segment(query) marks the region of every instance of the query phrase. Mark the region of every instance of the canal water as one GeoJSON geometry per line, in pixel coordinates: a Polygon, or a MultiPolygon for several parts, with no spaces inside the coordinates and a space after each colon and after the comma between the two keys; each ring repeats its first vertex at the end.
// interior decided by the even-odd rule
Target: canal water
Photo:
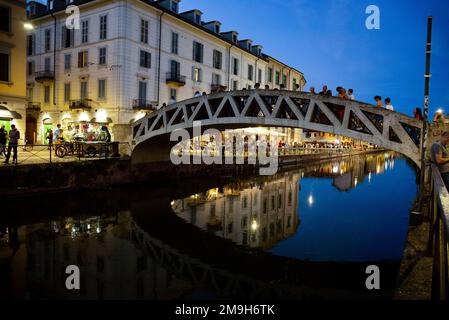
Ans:
{"type": "Polygon", "coordinates": [[[52,195],[8,201],[0,217],[0,299],[185,299],[189,300],[210,299],[388,299],[392,297],[407,236],[409,213],[417,194],[415,170],[404,158],[384,152],[310,164],[269,177],[212,177],[206,180],[189,180],[170,185],[129,187],[97,192],[52,195]],[[69,264],[80,268],[80,290],[66,290],[66,268],[69,264]],[[367,290],[367,266],[378,266],[380,273],[380,290],[367,290]]]}

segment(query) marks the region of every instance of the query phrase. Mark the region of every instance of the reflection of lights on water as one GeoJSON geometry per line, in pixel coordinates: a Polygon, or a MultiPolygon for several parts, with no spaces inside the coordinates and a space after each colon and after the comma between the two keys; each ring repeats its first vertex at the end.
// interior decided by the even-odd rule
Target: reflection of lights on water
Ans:
{"type": "Polygon", "coordinates": [[[378,175],[381,171],[381,169],[380,165],[377,165],[376,168],[376,172],[378,175]]]}
{"type": "Polygon", "coordinates": [[[311,206],[314,204],[314,200],[313,195],[310,195],[308,199],[308,203],[310,207],[311,206]]]}
{"type": "Polygon", "coordinates": [[[256,231],[258,228],[258,224],[256,220],[253,220],[251,227],[252,231],[256,231]]]}
{"type": "Polygon", "coordinates": [[[358,179],[356,176],[354,182],[355,186],[359,185],[358,184],[358,179]]]}
{"type": "Polygon", "coordinates": [[[371,182],[372,174],[370,171],[368,177],[368,182],[370,183],[371,182]]]}

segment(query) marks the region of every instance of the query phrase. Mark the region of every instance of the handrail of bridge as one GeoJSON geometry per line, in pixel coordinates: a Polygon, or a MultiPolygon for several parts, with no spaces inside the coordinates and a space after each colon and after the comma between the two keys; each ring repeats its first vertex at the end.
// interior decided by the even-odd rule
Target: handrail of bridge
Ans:
{"type": "Polygon", "coordinates": [[[432,300],[449,300],[449,268],[448,264],[449,260],[448,256],[449,236],[449,193],[439,170],[435,164],[431,164],[431,189],[430,210],[429,208],[430,227],[429,248],[433,258],[432,285],[432,300]]]}

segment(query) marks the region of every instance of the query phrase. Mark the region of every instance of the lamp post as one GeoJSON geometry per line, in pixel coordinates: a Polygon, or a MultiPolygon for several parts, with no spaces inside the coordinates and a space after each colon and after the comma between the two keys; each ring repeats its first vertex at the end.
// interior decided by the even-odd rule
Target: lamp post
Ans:
{"type": "Polygon", "coordinates": [[[427,32],[426,53],[425,87],[424,98],[423,127],[421,143],[422,143],[421,148],[421,169],[420,186],[421,210],[422,210],[424,191],[425,178],[426,166],[426,154],[428,139],[428,123],[429,103],[430,85],[430,81],[431,73],[430,75],[431,59],[432,37],[432,25],[433,19],[431,15],[428,18],[427,32]]]}

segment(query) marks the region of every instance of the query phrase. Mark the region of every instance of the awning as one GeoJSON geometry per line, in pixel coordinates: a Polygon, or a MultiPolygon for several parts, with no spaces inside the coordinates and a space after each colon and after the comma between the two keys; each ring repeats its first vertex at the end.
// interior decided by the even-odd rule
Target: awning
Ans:
{"type": "MultiPolygon", "coordinates": [[[[108,117],[105,121],[97,121],[97,118],[93,117],[95,118],[92,118],[90,122],[93,123],[101,123],[108,124],[113,123],[112,119],[108,117]]],[[[101,119],[103,120],[105,119],[103,119],[101,119]]]]}
{"type": "Polygon", "coordinates": [[[11,111],[3,105],[0,105],[0,119],[6,119],[10,120],[15,119],[22,119],[22,115],[17,112],[13,111],[11,111]]]}

